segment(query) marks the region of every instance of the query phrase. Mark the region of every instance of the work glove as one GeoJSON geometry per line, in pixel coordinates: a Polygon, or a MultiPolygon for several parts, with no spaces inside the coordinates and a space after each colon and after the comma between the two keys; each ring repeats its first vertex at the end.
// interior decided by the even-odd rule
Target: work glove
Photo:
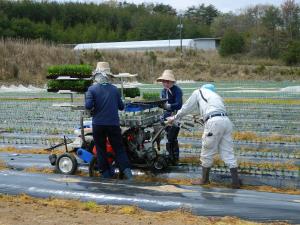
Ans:
{"type": "Polygon", "coordinates": [[[163,125],[164,125],[164,115],[160,115],[160,124],[163,125]]]}
{"type": "Polygon", "coordinates": [[[165,118],[167,119],[168,124],[173,124],[175,120],[175,116],[173,116],[165,118]]]}

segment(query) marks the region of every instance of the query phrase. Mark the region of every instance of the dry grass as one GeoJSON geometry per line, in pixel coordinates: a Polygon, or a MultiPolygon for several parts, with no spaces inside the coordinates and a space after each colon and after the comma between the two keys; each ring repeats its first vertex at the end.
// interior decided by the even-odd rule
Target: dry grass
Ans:
{"type": "MultiPolygon", "coordinates": [[[[18,149],[14,147],[2,147],[4,148],[0,148],[0,152],[19,153],[17,154],[49,154],[50,152],[43,149],[18,149]]],[[[56,154],[62,154],[64,151],[64,149],[56,149],[52,151],[51,152],[51,153],[56,154]]]]}
{"type": "MultiPolygon", "coordinates": [[[[31,167],[24,169],[25,172],[32,173],[42,173],[49,174],[56,173],[56,171],[54,167],[52,168],[42,168],[31,167]]],[[[75,173],[75,175],[80,176],[88,176],[88,172],[81,171],[77,170],[75,173]]]]}
{"type": "MultiPolygon", "coordinates": [[[[284,136],[275,134],[260,136],[258,135],[254,132],[244,131],[246,132],[234,132],[233,135],[233,139],[236,140],[250,141],[257,142],[289,142],[287,143],[294,142],[300,142],[300,137],[291,135],[289,136],[284,136]]],[[[188,131],[181,130],[178,137],[200,138],[198,139],[202,138],[202,132],[200,131],[186,132],[188,131]]],[[[185,145],[184,143],[183,147],[187,147],[190,146],[189,144],[185,145]]]]}
{"type": "Polygon", "coordinates": [[[47,70],[47,67],[54,64],[62,64],[77,63],[76,56],[72,50],[57,46],[53,44],[40,41],[6,39],[6,40],[1,39],[0,42],[0,82],[3,83],[26,84],[30,84],[39,85],[45,83],[47,70]]]}
{"type": "Polygon", "coordinates": [[[182,137],[190,137],[201,138],[203,133],[202,131],[195,131],[189,132],[191,131],[186,131],[182,129],[183,130],[180,130],[179,136],[182,137]]]}
{"type": "Polygon", "coordinates": [[[6,169],[7,167],[6,163],[4,161],[0,160],[0,170],[6,169]]]}
{"type": "Polygon", "coordinates": [[[181,163],[195,164],[199,164],[200,162],[200,157],[183,157],[185,158],[180,158],[179,161],[181,163]]]}
{"type": "Polygon", "coordinates": [[[39,173],[50,174],[55,173],[55,169],[53,168],[42,168],[31,167],[24,169],[25,172],[32,173],[39,173]]]}
{"type": "MultiPolygon", "coordinates": [[[[299,170],[299,166],[298,165],[294,165],[293,161],[288,161],[284,163],[276,162],[269,162],[265,161],[267,162],[258,162],[260,163],[252,162],[239,162],[239,165],[243,168],[258,168],[263,170],[265,169],[274,170],[274,169],[278,170],[293,171],[297,171],[299,170]]],[[[222,165],[223,165],[223,163],[219,163],[222,165]]]]}
{"type": "Polygon", "coordinates": [[[41,85],[46,83],[47,66],[58,64],[74,64],[87,63],[95,66],[97,61],[108,61],[114,73],[125,72],[136,73],[140,74],[138,80],[144,82],[154,82],[164,69],[173,69],[178,80],[214,81],[227,80],[299,80],[300,69],[282,66],[280,62],[268,59],[256,59],[244,57],[228,58],[220,58],[217,52],[191,51],[186,51],[182,60],[177,52],[163,52],[157,51],[153,53],[139,51],[135,52],[124,51],[120,52],[115,51],[111,52],[86,51],[76,52],[71,49],[40,41],[4,39],[0,40],[0,84],[6,84],[10,83],[19,84],[30,84],[41,85]]]}
{"type": "Polygon", "coordinates": [[[252,98],[226,98],[225,101],[226,103],[233,104],[263,104],[280,105],[300,105],[300,100],[298,99],[270,99],[252,98]]]}
{"type": "MultiPolygon", "coordinates": [[[[295,163],[291,160],[292,161],[287,161],[283,163],[281,162],[267,162],[269,161],[254,162],[244,161],[238,162],[239,166],[243,168],[252,168],[267,169],[274,170],[272,169],[281,170],[295,171],[299,170],[299,166],[294,164],[295,163]]],[[[184,157],[186,158],[182,158],[178,161],[181,163],[196,164],[200,164],[201,162],[199,157],[184,157]]],[[[225,166],[224,162],[219,156],[215,156],[217,157],[214,157],[214,165],[221,166],[225,166]]]]}
{"type": "Polygon", "coordinates": [[[248,141],[265,142],[298,142],[300,141],[300,137],[296,136],[286,136],[276,135],[262,136],[258,136],[256,133],[252,132],[234,132],[233,135],[234,140],[244,140],[248,141]]]}

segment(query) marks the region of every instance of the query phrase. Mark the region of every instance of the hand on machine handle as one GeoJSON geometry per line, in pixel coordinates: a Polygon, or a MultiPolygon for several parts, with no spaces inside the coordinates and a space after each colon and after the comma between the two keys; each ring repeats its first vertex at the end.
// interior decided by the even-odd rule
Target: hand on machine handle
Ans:
{"type": "Polygon", "coordinates": [[[173,116],[165,118],[167,119],[167,123],[169,124],[173,124],[175,120],[175,116],[173,116]]]}

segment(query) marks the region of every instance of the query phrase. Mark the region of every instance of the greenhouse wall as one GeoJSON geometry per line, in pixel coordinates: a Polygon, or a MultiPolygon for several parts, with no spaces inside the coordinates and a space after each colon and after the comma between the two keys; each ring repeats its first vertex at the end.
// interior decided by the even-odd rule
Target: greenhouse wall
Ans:
{"type": "MultiPolygon", "coordinates": [[[[174,39],[172,40],[164,40],[144,41],[140,41],[118,42],[114,42],[92,43],[85,43],[79,44],[74,47],[74,50],[90,50],[94,49],[103,50],[131,50],[135,51],[158,50],[164,51],[175,50],[176,48],[180,48],[181,44],[181,39],[174,39]]],[[[216,50],[217,42],[219,40],[212,38],[200,38],[196,39],[182,39],[182,45],[183,49],[189,49],[210,50],[216,50]]]]}

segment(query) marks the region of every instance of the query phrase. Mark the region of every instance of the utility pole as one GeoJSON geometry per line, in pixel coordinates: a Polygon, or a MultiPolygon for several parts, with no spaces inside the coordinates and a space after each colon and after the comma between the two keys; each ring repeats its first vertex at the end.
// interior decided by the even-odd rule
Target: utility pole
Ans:
{"type": "Polygon", "coordinates": [[[179,28],[180,42],[180,56],[182,59],[183,54],[182,47],[182,31],[183,27],[182,20],[182,16],[180,13],[179,17],[180,21],[180,24],[177,25],[178,30],[179,28]]]}

